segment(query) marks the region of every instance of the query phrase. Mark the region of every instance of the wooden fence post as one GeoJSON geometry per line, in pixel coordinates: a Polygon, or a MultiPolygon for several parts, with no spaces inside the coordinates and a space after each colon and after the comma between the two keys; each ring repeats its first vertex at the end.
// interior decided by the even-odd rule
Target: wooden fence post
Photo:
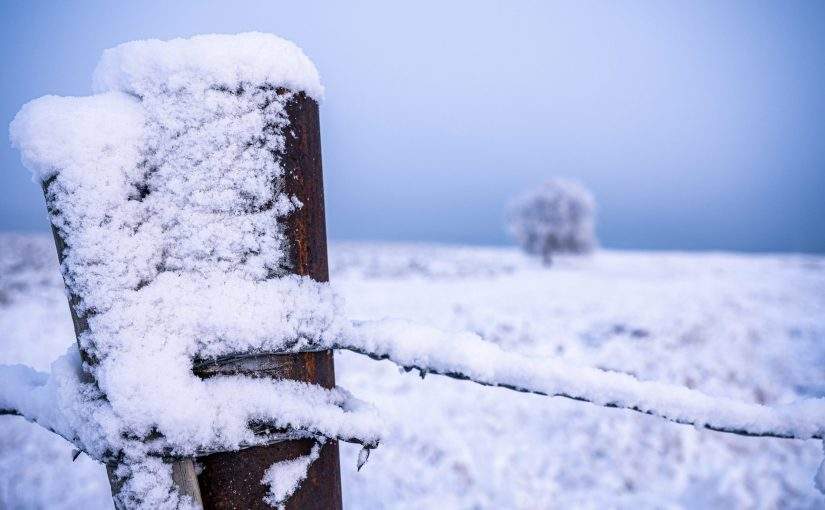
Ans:
{"type": "MultiPolygon", "coordinates": [[[[302,206],[286,218],[285,224],[292,272],[323,282],[328,280],[328,273],[318,104],[301,92],[293,96],[287,105],[290,128],[285,129],[286,147],[280,161],[285,172],[282,192],[299,199],[302,206]]],[[[307,439],[287,441],[268,446],[251,448],[235,452],[217,453],[198,459],[203,468],[198,476],[205,509],[269,509],[263,499],[269,488],[260,483],[265,470],[275,462],[286,460],[309,454],[315,441],[307,439]]],[[[239,373],[304,381],[330,388],[334,387],[335,381],[332,351],[328,351],[282,355],[265,355],[245,360],[241,367],[236,364],[225,367],[225,373],[239,373]]],[[[322,447],[319,458],[311,464],[307,478],[285,504],[286,509],[335,510],[342,507],[338,442],[330,439],[322,447]]],[[[221,373],[221,366],[209,368],[210,374],[221,373]]]]}
{"type": "MultiPolygon", "coordinates": [[[[284,222],[289,243],[290,272],[323,282],[328,281],[328,274],[318,106],[315,100],[299,92],[286,104],[290,125],[285,131],[286,147],[280,161],[285,173],[281,187],[283,192],[300,200],[302,206],[287,217],[284,222]]],[[[173,465],[173,478],[180,492],[190,496],[206,509],[270,509],[263,499],[269,488],[261,483],[265,470],[274,463],[309,454],[314,442],[310,439],[287,441],[267,446],[249,448],[239,451],[213,454],[197,459],[203,468],[198,476],[192,459],[177,460],[173,465]]],[[[285,355],[262,355],[246,359],[242,367],[213,365],[199,375],[203,377],[224,373],[297,380],[332,388],[335,384],[332,350],[285,355]]],[[[342,507],[338,442],[330,439],[322,447],[319,458],[311,464],[307,478],[285,504],[286,509],[337,510],[342,507]]],[[[78,338],[88,327],[88,320],[77,312],[79,296],[69,294],[69,301],[75,332],[78,338]]],[[[52,228],[59,258],[63,262],[66,244],[59,232],[52,228]]],[[[113,466],[108,466],[113,495],[118,491],[118,481],[113,475],[113,466]]],[[[93,361],[78,343],[83,359],[88,362],[93,361]]]]}

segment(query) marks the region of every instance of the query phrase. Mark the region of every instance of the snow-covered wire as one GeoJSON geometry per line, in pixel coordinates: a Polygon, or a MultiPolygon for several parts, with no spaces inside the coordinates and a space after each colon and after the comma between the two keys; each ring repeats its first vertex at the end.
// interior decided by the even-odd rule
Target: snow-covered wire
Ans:
{"type": "MultiPolygon", "coordinates": [[[[232,429],[226,428],[227,437],[220,441],[191,437],[187,447],[176,437],[166,437],[154,429],[139,435],[121,430],[122,439],[145,444],[146,455],[170,458],[200,456],[223,451],[264,445],[292,439],[334,439],[359,444],[367,448],[375,448],[381,438],[382,426],[375,409],[340,388],[327,389],[320,386],[296,381],[259,379],[242,376],[231,377],[217,376],[209,380],[209,384],[231,385],[231,389],[240,386],[255,405],[244,408],[227,407],[223,411],[230,414],[230,419],[244,422],[239,433],[229,435],[232,429]]],[[[82,380],[83,373],[79,354],[75,346],[53,363],[51,373],[44,373],[22,365],[0,365],[0,415],[20,416],[62,437],[94,459],[104,462],[114,461],[119,451],[101,438],[107,425],[115,420],[114,411],[93,385],[82,380]]],[[[211,418],[218,423],[222,419],[218,413],[211,418]]]]}
{"type": "Polygon", "coordinates": [[[529,357],[504,350],[472,333],[451,333],[401,320],[385,320],[355,323],[351,336],[335,347],[364,355],[377,360],[389,360],[407,370],[418,369],[422,376],[430,373],[521,392],[566,398],[612,408],[625,409],[662,418],[674,422],[721,432],[745,436],[793,439],[823,439],[825,435],[825,399],[810,399],[787,405],[774,407],[711,396],[698,391],[675,385],[651,381],[641,381],[630,375],[588,367],[573,366],[559,359],[529,357]]]}

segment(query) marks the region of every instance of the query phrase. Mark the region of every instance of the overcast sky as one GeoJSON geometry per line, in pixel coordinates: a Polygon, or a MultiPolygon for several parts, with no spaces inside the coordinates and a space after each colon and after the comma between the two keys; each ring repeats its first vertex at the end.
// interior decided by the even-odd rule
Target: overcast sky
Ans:
{"type": "MultiPolygon", "coordinates": [[[[592,189],[599,205],[598,231],[603,245],[618,248],[825,252],[825,2],[603,2],[294,2],[180,2],[3,2],[0,6],[0,120],[5,128],[23,103],[44,94],[85,95],[91,91],[91,74],[102,50],[127,40],[255,30],[271,32],[295,41],[316,62],[328,92],[321,108],[328,230],[331,238],[436,241],[485,244],[505,243],[502,214],[508,197],[551,176],[576,177],[592,189]]],[[[31,182],[5,135],[0,150],[0,230],[46,230],[48,225],[39,188],[31,182]]]]}

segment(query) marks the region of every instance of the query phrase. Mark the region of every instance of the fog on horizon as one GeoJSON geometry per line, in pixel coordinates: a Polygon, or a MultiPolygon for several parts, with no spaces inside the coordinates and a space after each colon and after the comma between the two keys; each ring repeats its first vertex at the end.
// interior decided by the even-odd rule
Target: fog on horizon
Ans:
{"type": "Polygon", "coordinates": [[[48,231],[43,198],[8,142],[7,126],[23,103],[45,94],[88,95],[93,70],[102,50],[128,40],[256,30],[275,33],[300,45],[318,67],[327,91],[321,110],[328,234],[331,239],[407,240],[481,244],[509,244],[502,223],[507,198],[554,175],[578,179],[593,191],[599,207],[598,233],[602,245],[611,248],[825,252],[825,16],[825,3],[807,2],[578,3],[504,2],[326,3],[236,2],[229,4],[190,1],[113,4],[89,1],[79,3],[7,2],[0,5],[0,120],[7,134],[0,145],[0,230],[48,231]]]}

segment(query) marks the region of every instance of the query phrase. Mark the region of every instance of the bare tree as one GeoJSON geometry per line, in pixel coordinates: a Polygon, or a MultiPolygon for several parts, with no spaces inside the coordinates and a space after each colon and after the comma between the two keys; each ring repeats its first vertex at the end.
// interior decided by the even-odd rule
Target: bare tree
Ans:
{"type": "Polygon", "coordinates": [[[592,194],[582,185],[575,181],[557,178],[549,180],[537,188],[518,195],[510,202],[507,212],[507,228],[516,241],[527,253],[540,256],[546,265],[551,265],[553,253],[586,253],[592,251],[597,244],[594,228],[595,216],[595,201],[592,194]]]}

